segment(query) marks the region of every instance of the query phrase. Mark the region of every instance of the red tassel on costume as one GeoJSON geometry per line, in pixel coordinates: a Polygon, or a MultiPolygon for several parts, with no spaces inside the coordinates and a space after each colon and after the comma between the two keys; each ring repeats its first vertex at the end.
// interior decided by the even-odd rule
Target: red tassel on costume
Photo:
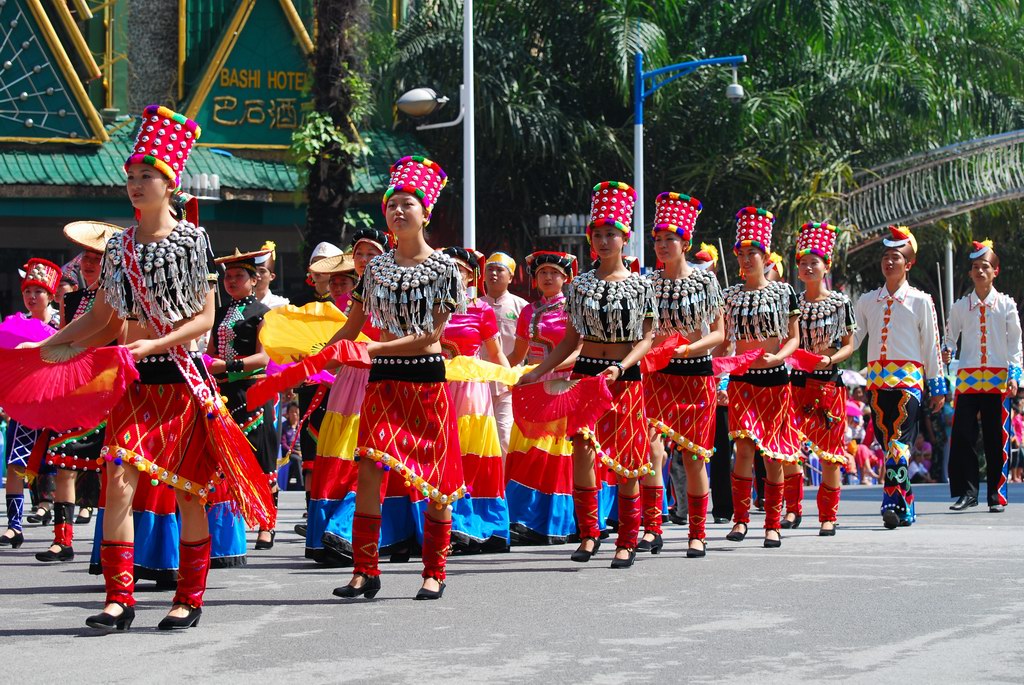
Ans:
{"type": "Polygon", "coordinates": [[[641,498],[639,494],[633,497],[628,497],[618,494],[618,508],[619,518],[618,535],[616,541],[616,547],[634,549],[637,544],[641,520],[641,498]]]}
{"type": "Polygon", "coordinates": [[[573,491],[574,506],[580,539],[586,538],[599,539],[601,533],[598,522],[598,495],[601,487],[587,488],[575,487],[573,491]]]}
{"type": "Polygon", "coordinates": [[[832,488],[821,482],[817,495],[817,502],[819,522],[836,522],[840,500],[841,487],[837,488],[832,488]]]}
{"type": "Polygon", "coordinates": [[[783,503],[784,483],[780,482],[772,482],[765,479],[765,517],[764,528],[767,530],[779,530],[781,527],[781,523],[783,503]]]}
{"type": "Polygon", "coordinates": [[[134,591],[134,542],[108,541],[102,541],[100,554],[106,592],[106,603],[118,602],[126,606],[135,606],[134,591]]]}
{"type": "Polygon", "coordinates": [[[663,486],[647,486],[641,485],[641,494],[643,527],[646,533],[662,534],[662,507],[664,492],[663,486]]]}
{"type": "Polygon", "coordinates": [[[377,515],[363,514],[358,512],[354,514],[353,523],[352,541],[354,565],[353,572],[372,577],[379,576],[379,544],[381,524],[381,516],[377,515]]]}
{"type": "Polygon", "coordinates": [[[753,479],[739,476],[733,471],[731,475],[732,494],[734,515],[733,522],[738,523],[749,524],[750,518],[749,513],[752,497],[751,498],[753,479]]]}
{"type": "Polygon", "coordinates": [[[803,472],[790,475],[784,477],[784,491],[786,510],[787,515],[791,513],[802,516],[802,502],[804,495],[804,483],[803,472]]]}
{"type": "Polygon", "coordinates": [[[706,492],[703,496],[695,496],[687,494],[688,517],[689,529],[689,539],[705,539],[706,535],[705,530],[705,526],[709,497],[706,492]]]}
{"type": "Polygon", "coordinates": [[[424,524],[424,536],[422,548],[423,569],[422,578],[432,578],[440,582],[444,582],[446,578],[446,562],[451,542],[451,521],[444,522],[435,520],[426,514],[424,524]]]}
{"type": "Polygon", "coordinates": [[[194,608],[201,607],[203,598],[207,583],[207,579],[210,563],[211,537],[195,542],[180,541],[180,557],[177,590],[174,596],[173,603],[187,605],[194,608]]]}

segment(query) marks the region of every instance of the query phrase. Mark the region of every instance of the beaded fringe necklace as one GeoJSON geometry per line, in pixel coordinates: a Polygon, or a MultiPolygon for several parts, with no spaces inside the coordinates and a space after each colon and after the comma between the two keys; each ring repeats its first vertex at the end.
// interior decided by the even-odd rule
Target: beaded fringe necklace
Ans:
{"type": "Polygon", "coordinates": [[[760,290],[745,291],[742,283],[732,286],[724,291],[727,316],[727,335],[729,341],[746,340],[756,340],[761,341],[776,337],[783,340],[788,338],[788,322],[791,315],[789,299],[790,285],[777,282],[770,282],[760,290]]]}
{"type": "Polygon", "coordinates": [[[644,335],[644,313],[652,308],[653,292],[649,281],[633,273],[626,280],[614,282],[600,280],[592,269],[573,280],[567,308],[573,326],[583,336],[610,342],[640,341],[644,335]]]}
{"type": "Polygon", "coordinates": [[[666,279],[660,269],[650,276],[659,310],[658,331],[666,333],[677,332],[683,333],[700,330],[712,323],[719,314],[724,303],[724,299],[721,288],[715,275],[706,271],[693,269],[688,277],[677,279],[666,279]]]}
{"type": "Polygon", "coordinates": [[[181,221],[166,238],[155,243],[139,244],[130,239],[127,231],[111,239],[107,245],[101,283],[107,301],[122,319],[136,317],[142,322],[149,321],[141,304],[133,299],[130,312],[128,305],[128,291],[130,287],[124,269],[124,249],[134,249],[141,265],[145,285],[156,306],[150,308],[154,316],[160,317],[160,323],[172,325],[203,310],[210,287],[206,258],[210,250],[205,231],[186,221],[181,221]]]}
{"type": "Polygon", "coordinates": [[[455,306],[455,312],[466,313],[466,303],[464,291],[457,266],[451,258],[439,252],[433,252],[423,263],[410,267],[404,267],[395,262],[393,250],[373,258],[367,267],[363,296],[366,309],[371,314],[371,322],[376,328],[386,330],[396,336],[429,334],[434,330],[433,309],[436,304],[446,301],[455,306]]]}
{"type": "Polygon", "coordinates": [[[848,297],[832,290],[825,300],[810,302],[805,299],[805,293],[800,294],[800,307],[801,313],[799,321],[802,348],[814,352],[826,349],[851,331],[848,325],[848,310],[851,306],[848,297]]]}

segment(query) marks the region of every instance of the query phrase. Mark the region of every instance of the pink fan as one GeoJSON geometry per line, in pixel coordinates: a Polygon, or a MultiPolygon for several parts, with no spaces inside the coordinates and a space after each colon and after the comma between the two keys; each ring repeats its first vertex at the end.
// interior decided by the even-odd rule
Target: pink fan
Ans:
{"type": "Polygon", "coordinates": [[[525,437],[535,439],[546,437],[564,437],[573,435],[585,427],[592,427],[600,417],[608,411],[612,404],[612,397],[604,377],[597,376],[576,380],[553,380],[513,387],[513,413],[517,418],[517,424],[525,437]]]}
{"type": "Polygon", "coordinates": [[[61,431],[83,426],[94,426],[102,422],[124,394],[129,384],[138,379],[139,375],[130,352],[122,346],[93,348],[82,351],[67,359],[52,362],[52,354],[66,351],[64,346],[6,351],[0,358],[0,404],[13,419],[30,428],[48,428],[61,431]]]}
{"type": "Polygon", "coordinates": [[[14,314],[5,318],[0,325],[0,349],[13,349],[23,342],[40,342],[55,334],[55,330],[37,319],[18,314],[14,314]]]}

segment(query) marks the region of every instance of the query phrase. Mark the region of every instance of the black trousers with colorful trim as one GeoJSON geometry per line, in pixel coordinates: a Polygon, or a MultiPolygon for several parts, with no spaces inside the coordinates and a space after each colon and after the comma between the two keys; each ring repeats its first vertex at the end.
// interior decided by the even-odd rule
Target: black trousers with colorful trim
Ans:
{"type": "Polygon", "coordinates": [[[1002,393],[956,393],[948,467],[951,497],[965,496],[978,498],[980,477],[979,456],[975,449],[979,428],[982,433],[987,475],[987,498],[989,506],[1007,505],[1006,491],[1008,460],[1007,442],[1009,437],[1004,429],[1007,415],[1002,393]]]}
{"type": "Polygon", "coordinates": [[[909,389],[876,389],[869,392],[876,437],[885,451],[884,482],[881,511],[893,510],[904,523],[913,523],[916,519],[913,494],[909,476],[909,464],[910,448],[916,439],[919,430],[918,417],[921,402],[920,393],[909,389]]]}

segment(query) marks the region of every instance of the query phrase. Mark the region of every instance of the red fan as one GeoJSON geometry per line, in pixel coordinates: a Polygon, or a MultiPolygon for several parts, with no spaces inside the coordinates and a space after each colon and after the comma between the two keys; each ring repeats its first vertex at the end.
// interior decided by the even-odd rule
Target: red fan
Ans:
{"type": "Polygon", "coordinates": [[[761,357],[765,352],[760,348],[756,348],[735,356],[713,358],[712,363],[714,375],[719,376],[725,374],[741,374],[746,372],[754,361],[761,357]]]}
{"type": "Polygon", "coordinates": [[[308,378],[324,370],[329,362],[335,361],[352,366],[369,369],[371,361],[365,344],[343,340],[326,347],[318,353],[308,357],[292,366],[253,385],[247,392],[247,404],[249,411],[253,411],[275,397],[279,393],[300,384],[308,378]]]}
{"type": "Polygon", "coordinates": [[[93,348],[80,351],[67,345],[6,351],[0,357],[0,405],[18,422],[31,428],[48,428],[61,431],[83,426],[94,426],[102,422],[124,394],[129,384],[137,380],[139,375],[130,352],[123,346],[93,348]]]}
{"type": "Polygon", "coordinates": [[[682,345],[689,345],[690,341],[686,338],[678,333],[674,333],[661,343],[650,350],[640,362],[642,373],[647,374],[652,373],[666,367],[674,356],[678,347],[682,345]]]}
{"type": "Polygon", "coordinates": [[[573,435],[583,427],[592,427],[601,416],[608,411],[612,404],[612,397],[604,377],[597,376],[576,380],[554,380],[517,386],[512,389],[513,409],[517,424],[525,437],[532,439],[548,437],[564,437],[573,435]]]}
{"type": "Polygon", "coordinates": [[[822,360],[822,356],[815,354],[803,349],[798,349],[788,358],[793,369],[809,373],[814,371],[816,367],[822,360]]]}

